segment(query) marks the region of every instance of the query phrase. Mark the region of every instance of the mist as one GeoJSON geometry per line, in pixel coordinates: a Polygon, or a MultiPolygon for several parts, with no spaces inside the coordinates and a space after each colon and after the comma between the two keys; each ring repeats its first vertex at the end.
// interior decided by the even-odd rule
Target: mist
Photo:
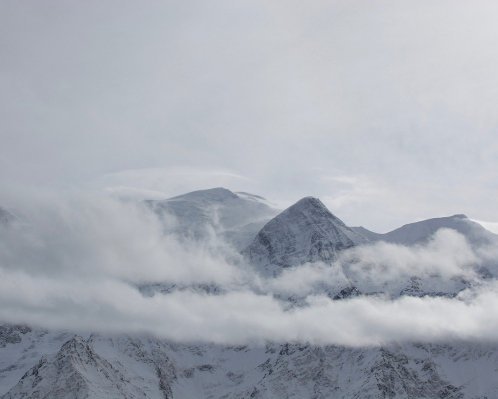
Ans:
{"type": "Polygon", "coordinates": [[[497,252],[495,247],[476,250],[456,231],[444,229],[437,232],[426,244],[409,247],[385,243],[374,243],[345,250],[333,264],[314,263],[286,269],[277,277],[265,278],[238,253],[212,231],[201,241],[189,241],[164,232],[179,222],[173,216],[160,218],[140,201],[123,201],[108,195],[74,191],[19,199],[15,221],[0,227],[0,318],[3,322],[20,323],[51,329],[124,333],[144,333],[179,342],[210,342],[222,344],[240,344],[272,342],[295,342],[357,346],[376,345],[399,341],[496,340],[497,317],[494,311],[498,305],[498,284],[494,279],[484,278],[478,273],[479,266],[497,252]],[[412,297],[394,295],[413,277],[434,284],[464,284],[456,297],[412,297]],[[327,289],[336,290],[350,286],[356,286],[365,295],[341,300],[330,299],[327,289]],[[149,283],[177,288],[144,296],[140,288],[149,283]],[[301,305],[289,307],[281,298],[300,297],[301,305]],[[218,287],[215,293],[200,292],[196,287],[203,284],[218,287]]]}

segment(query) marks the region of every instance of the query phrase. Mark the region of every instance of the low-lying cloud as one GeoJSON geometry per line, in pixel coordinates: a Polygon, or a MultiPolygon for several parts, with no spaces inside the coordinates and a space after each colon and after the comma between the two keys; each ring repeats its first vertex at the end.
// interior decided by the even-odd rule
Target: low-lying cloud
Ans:
{"type": "Polygon", "coordinates": [[[171,225],[178,222],[173,219],[160,221],[144,204],[121,202],[115,199],[96,196],[72,196],[68,198],[36,201],[31,206],[23,208],[19,223],[0,230],[0,268],[8,270],[22,271],[30,275],[57,278],[64,276],[93,279],[112,278],[135,283],[154,281],[167,281],[188,283],[215,282],[226,283],[234,276],[235,268],[225,260],[230,249],[220,241],[208,240],[191,245],[181,242],[170,235],[163,234],[164,222],[171,225]]]}
{"type": "Polygon", "coordinates": [[[70,195],[56,198],[35,200],[18,211],[18,222],[0,228],[0,320],[12,323],[25,323],[46,328],[127,333],[149,333],[165,339],[236,344],[267,341],[349,345],[377,345],[394,341],[490,340],[496,340],[498,295],[498,283],[488,276],[484,279],[478,272],[484,253],[488,262],[494,248],[478,251],[471,247],[462,235],[450,230],[441,230],[426,244],[409,248],[394,244],[378,243],[348,250],[332,265],[317,263],[287,269],[275,278],[262,278],[230,247],[213,235],[205,241],[189,242],[164,233],[164,223],[179,223],[173,219],[160,221],[145,205],[98,196],[70,195]],[[457,296],[399,296],[400,291],[415,280],[435,290],[461,291],[457,296]],[[148,296],[141,293],[137,287],[148,283],[164,283],[188,288],[148,296]],[[330,293],[352,285],[365,295],[341,300],[332,300],[330,293]],[[214,295],[189,287],[202,284],[219,287],[214,295]],[[281,298],[300,297],[300,306],[289,307],[281,298]]]}

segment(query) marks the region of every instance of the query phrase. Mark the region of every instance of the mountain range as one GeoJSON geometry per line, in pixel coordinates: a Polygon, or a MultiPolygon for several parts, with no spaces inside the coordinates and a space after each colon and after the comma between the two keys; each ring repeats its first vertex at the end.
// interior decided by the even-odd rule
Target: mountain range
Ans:
{"type": "MultiPolygon", "coordinates": [[[[120,398],[363,398],[449,398],[489,399],[498,397],[498,346],[491,343],[454,342],[420,343],[393,343],[375,347],[352,347],[271,342],[238,346],[173,342],[155,337],[45,330],[33,326],[2,324],[0,331],[0,399],[29,398],[77,399],[120,398]]],[[[146,206],[164,223],[164,234],[195,242],[214,236],[232,246],[259,275],[272,278],[307,265],[341,265],[346,279],[342,281],[322,281],[314,289],[336,300],[345,300],[349,297],[382,293],[394,296],[454,296],[474,282],[461,278],[450,278],[434,273],[423,276],[407,274],[387,283],[375,285],[350,266],[356,261],[356,250],[379,244],[403,248],[418,248],[429,242],[442,229],[450,229],[462,235],[473,249],[496,243],[498,237],[464,215],[436,218],[408,224],[385,234],[376,233],[361,227],[349,227],[335,215],[317,198],[305,197],[282,212],[261,196],[219,188],[196,191],[168,199],[144,201],[146,206]]],[[[475,270],[483,279],[495,278],[493,264],[475,270]]],[[[140,290],[148,295],[163,295],[179,287],[157,290],[151,285],[140,290]]],[[[10,214],[0,209],[0,224],[9,229],[10,214]]],[[[290,306],[302,306],[295,296],[278,298],[290,306]]]]}

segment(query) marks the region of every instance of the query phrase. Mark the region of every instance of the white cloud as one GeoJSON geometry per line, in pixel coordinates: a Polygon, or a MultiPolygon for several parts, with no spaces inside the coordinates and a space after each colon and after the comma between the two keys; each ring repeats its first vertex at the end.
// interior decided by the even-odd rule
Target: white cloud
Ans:
{"type": "Polygon", "coordinates": [[[124,203],[114,199],[74,193],[41,199],[30,198],[31,207],[22,207],[22,223],[0,230],[0,319],[7,322],[26,323],[51,328],[129,333],[146,332],[172,340],[238,343],[273,341],[295,341],[325,344],[372,345],[401,340],[496,339],[494,332],[498,324],[494,310],[498,304],[498,283],[476,280],[471,267],[479,264],[480,258],[457,232],[440,230],[427,245],[410,248],[381,243],[349,250],[333,265],[311,264],[286,270],[277,278],[265,279],[257,275],[233,252],[215,237],[206,242],[190,245],[163,234],[162,226],[147,209],[132,203],[124,203]],[[324,285],[338,289],[352,283],[385,285],[414,276],[424,277],[438,275],[443,280],[457,278],[474,279],[476,284],[456,298],[404,297],[392,299],[387,296],[367,296],[335,302],[314,289],[324,285]],[[141,282],[162,282],[184,284],[214,284],[223,290],[211,296],[188,288],[150,297],[141,295],[135,286],[141,282]],[[302,296],[307,305],[289,310],[273,294],[302,296]]]}
{"type": "Polygon", "coordinates": [[[238,273],[225,259],[226,255],[237,256],[220,241],[197,242],[195,246],[178,240],[172,236],[163,234],[166,224],[177,223],[174,219],[162,218],[161,222],[149,209],[139,203],[119,201],[115,199],[91,195],[87,196],[80,193],[61,197],[52,196],[48,199],[32,200],[30,206],[22,209],[19,213],[25,222],[0,230],[0,265],[3,269],[21,271],[34,275],[55,277],[61,275],[90,278],[115,278],[137,283],[149,281],[167,280],[173,282],[198,283],[216,281],[226,283],[238,273]]]}
{"type": "Polygon", "coordinates": [[[235,291],[220,295],[204,295],[186,291],[146,298],[142,296],[130,286],[118,281],[102,281],[89,285],[79,281],[73,282],[56,279],[34,278],[15,272],[1,272],[0,295],[1,300],[0,317],[11,322],[29,322],[46,327],[127,333],[146,332],[165,338],[181,341],[197,341],[230,344],[271,341],[286,342],[309,342],[318,344],[361,345],[376,345],[394,341],[414,340],[431,342],[450,339],[481,340],[494,340],[498,321],[493,310],[498,306],[498,287],[494,284],[485,287],[469,298],[462,297],[457,299],[404,297],[394,300],[370,297],[333,301],[326,297],[308,297],[309,306],[292,310],[284,310],[279,302],[267,295],[258,295],[251,291],[235,291]]]}
{"type": "Polygon", "coordinates": [[[374,281],[382,280],[388,282],[402,277],[413,276],[421,277],[433,275],[439,275],[446,279],[457,277],[473,278],[475,266],[479,264],[480,260],[468,243],[463,235],[451,229],[439,229],[427,244],[411,247],[381,242],[375,244],[356,247],[343,253],[340,260],[344,268],[357,277],[370,279],[374,281]]]}

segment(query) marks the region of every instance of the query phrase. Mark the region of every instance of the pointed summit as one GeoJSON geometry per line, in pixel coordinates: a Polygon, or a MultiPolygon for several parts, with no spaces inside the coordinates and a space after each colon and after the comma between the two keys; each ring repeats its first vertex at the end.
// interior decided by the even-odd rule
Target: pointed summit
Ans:
{"type": "Polygon", "coordinates": [[[316,261],[331,262],[336,256],[338,251],[345,249],[366,241],[363,237],[356,233],[344,224],[340,219],[333,215],[319,199],[312,197],[305,197],[278,215],[266,224],[259,232],[253,241],[244,252],[252,263],[261,267],[266,274],[276,274],[283,268],[316,261]]]}
{"type": "Polygon", "coordinates": [[[325,212],[329,212],[330,213],[326,207],[318,198],[310,196],[303,198],[299,200],[294,204],[288,208],[286,209],[291,211],[294,210],[311,210],[313,209],[325,212]]]}
{"type": "Polygon", "coordinates": [[[341,226],[346,227],[346,225],[341,220],[331,213],[323,203],[317,198],[309,196],[303,198],[282,212],[281,215],[286,215],[284,214],[292,215],[292,217],[305,218],[309,219],[311,221],[319,223],[326,219],[332,220],[337,224],[341,226]]]}
{"type": "Polygon", "coordinates": [[[293,208],[306,207],[312,207],[323,208],[327,210],[328,211],[324,204],[317,198],[312,196],[306,196],[308,197],[304,197],[296,202],[295,204],[288,208],[289,209],[293,208]]]}

